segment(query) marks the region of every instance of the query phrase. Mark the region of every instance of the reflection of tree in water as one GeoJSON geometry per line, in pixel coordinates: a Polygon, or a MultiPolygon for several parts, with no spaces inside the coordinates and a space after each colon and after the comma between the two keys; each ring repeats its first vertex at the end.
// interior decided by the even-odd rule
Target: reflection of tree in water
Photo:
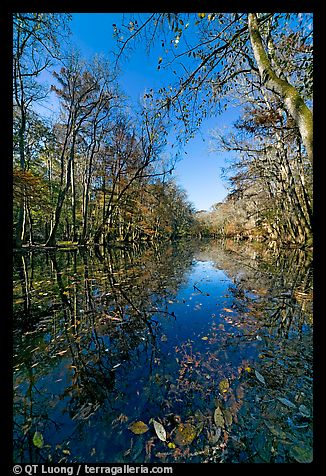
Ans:
{"type": "MultiPolygon", "coordinates": [[[[67,442],[71,441],[78,454],[78,444],[85,442],[90,423],[96,432],[96,422],[103,421],[107,438],[123,445],[115,449],[115,460],[168,462],[181,461],[288,461],[309,459],[311,436],[311,415],[307,414],[311,406],[311,263],[308,254],[295,250],[279,253],[241,246],[231,242],[224,246],[201,245],[194,258],[212,261],[217,268],[223,269],[233,282],[228,291],[232,308],[221,311],[221,319],[216,317],[205,337],[208,347],[202,347],[196,342],[180,342],[175,354],[163,358],[160,335],[161,317],[174,321],[175,317],[169,310],[168,303],[178,290],[192,261],[196,244],[176,247],[167,245],[136,250],[123,248],[62,252],[30,255],[18,260],[15,289],[15,352],[16,388],[15,407],[16,419],[15,448],[23,461],[43,461],[49,452],[54,461],[69,459],[67,442]],[[153,433],[146,434],[143,440],[137,436],[126,451],[130,435],[126,423],[128,416],[135,419],[138,403],[161,415],[161,421],[170,435],[176,435],[180,421],[197,434],[191,446],[171,448],[153,447],[153,433]],[[129,389],[122,383],[132,375],[135,361],[141,388],[140,401],[129,403],[136,388],[129,389]],[[52,443],[52,448],[39,450],[32,443],[35,430],[42,432],[52,443]],[[220,432],[212,417],[217,404],[221,410],[225,424],[220,432]],[[256,372],[263,376],[265,384],[257,379],[256,372]],[[49,383],[49,377],[62,383],[49,383]],[[44,377],[48,384],[41,384],[44,377]]],[[[80,446],[81,458],[88,452],[88,447],[80,446]]]]}
{"type": "MultiPolygon", "coordinates": [[[[312,421],[312,267],[311,256],[301,250],[261,251],[254,248],[239,246],[233,242],[229,242],[226,247],[204,247],[195,257],[199,259],[212,261],[218,269],[222,269],[232,280],[234,284],[229,287],[229,293],[233,297],[232,311],[224,316],[226,323],[233,326],[232,331],[224,334],[226,343],[229,338],[237,337],[236,351],[241,354],[241,349],[256,343],[260,353],[258,361],[246,362],[236,380],[239,384],[237,388],[230,388],[224,396],[224,403],[233,416],[233,427],[228,434],[230,438],[225,452],[217,454],[217,462],[222,458],[226,461],[260,462],[311,461],[312,421]],[[234,328],[239,329],[240,334],[234,333],[234,328]],[[240,395],[236,395],[240,385],[240,395]],[[248,374],[244,371],[247,365],[248,374]]],[[[214,376],[220,370],[216,362],[219,356],[217,351],[211,360],[209,353],[204,356],[197,355],[197,362],[215,362],[214,376]]],[[[216,460],[212,451],[206,460],[216,460]]],[[[196,376],[196,385],[201,381],[196,376]]],[[[214,333],[213,324],[210,340],[214,333]]]]}
{"type": "Polygon", "coordinates": [[[209,245],[197,255],[197,259],[207,259],[213,261],[216,267],[223,270],[234,281],[234,286],[230,286],[230,291],[235,298],[238,310],[242,311],[249,306],[251,313],[258,318],[263,316],[265,320],[264,324],[279,336],[287,337],[291,329],[299,331],[306,322],[312,323],[312,255],[296,248],[288,250],[275,250],[254,248],[249,245],[245,246],[229,240],[225,247],[219,246],[213,248],[209,245]]]}
{"type": "Polygon", "coordinates": [[[15,353],[16,386],[17,391],[15,403],[16,425],[15,446],[22,459],[32,461],[42,460],[41,453],[32,446],[33,432],[39,429],[41,418],[43,432],[50,428],[44,423],[53,409],[45,403],[54,401],[61,405],[65,400],[70,417],[77,422],[86,420],[104,404],[109,405],[119,397],[115,384],[115,370],[122,362],[130,359],[134,350],[141,344],[147,346],[155,357],[155,344],[158,322],[152,318],[158,309],[169,318],[173,318],[163,305],[177,289],[181,282],[186,268],[191,264],[192,247],[175,249],[168,245],[159,249],[146,249],[139,253],[121,248],[108,250],[101,255],[89,252],[48,253],[45,267],[44,256],[28,261],[23,257],[21,266],[18,260],[17,271],[21,285],[21,292],[16,294],[16,325],[15,353]],[[52,389],[41,390],[40,380],[62,363],[62,359],[68,365],[70,381],[57,398],[53,399],[52,389]],[[28,265],[33,267],[29,274],[36,276],[35,283],[49,283],[49,292],[33,293],[33,280],[28,278],[28,265]],[[36,317],[31,319],[30,308],[37,309],[36,317]],[[25,383],[29,378],[31,382],[26,391],[25,383]],[[27,416],[26,404],[30,408],[27,416]]]}

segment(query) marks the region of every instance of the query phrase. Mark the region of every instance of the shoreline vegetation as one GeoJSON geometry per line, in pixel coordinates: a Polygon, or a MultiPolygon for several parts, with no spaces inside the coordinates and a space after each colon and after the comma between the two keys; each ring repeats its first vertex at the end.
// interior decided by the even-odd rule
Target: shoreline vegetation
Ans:
{"type": "Polygon", "coordinates": [[[281,13],[261,14],[212,13],[184,14],[153,13],[147,16],[130,14],[130,23],[113,24],[112,28],[119,53],[115,61],[110,57],[84,58],[82,52],[71,46],[70,14],[40,13],[16,13],[13,17],[14,37],[13,108],[13,241],[15,249],[44,245],[51,249],[59,242],[102,245],[118,242],[155,242],[189,236],[206,236],[253,240],[311,248],[313,203],[312,176],[312,14],[281,13]],[[228,132],[218,125],[211,134],[211,148],[217,155],[228,152],[230,159],[223,173],[229,189],[227,197],[208,211],[196,210],[173,175],[176,163],[183,158],[183,147],[199,130],[205,117],[215,117],[218,124],[220,114],[235,103],[240,115],[228,132]],[[153,66],[166,78],[167,84],[158,90],[146,90],[137,106],[131,104],[120,87],[119,64],[136,37],[146,50],[150,36],[157,49],[162,41],[162,55],[153,66]],[[42,107],[49,99],[54,109],[50,117],[42,107]],[[41,79],[44,71],[48,73],[50,84],[41,79]],[[175,54],[180,58],[181,66],[174,65],[175,54]],[[164,36],[173,47],[165,49],[164,36]]]}

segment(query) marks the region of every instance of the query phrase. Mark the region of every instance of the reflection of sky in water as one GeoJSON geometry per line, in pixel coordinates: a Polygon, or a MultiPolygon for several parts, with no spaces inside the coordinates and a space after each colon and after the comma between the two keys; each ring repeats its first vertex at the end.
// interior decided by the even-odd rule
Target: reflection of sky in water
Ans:
{"type": "Polygon", "coordinates": [[[201,332],[205,332],[207,328],[212,322],[212,314],[219,320],[219,313],[222,308],[230,306],[232,299],[223,296],[228,293],[228,287],[232,283],[221,270],[215,269],[212,262],[206,262],[196,261],[193,265],[186,283],[181,286],[177,295],[173,300],[173,304],[169,303],[168,308],[169,312],[174,312],[176,316],[174,323],[171,319],[164,321],[164,317],[160,320],[166,333],[171,334],[171,337],[177,340],[182,339],[192,338],[201,332]]]}

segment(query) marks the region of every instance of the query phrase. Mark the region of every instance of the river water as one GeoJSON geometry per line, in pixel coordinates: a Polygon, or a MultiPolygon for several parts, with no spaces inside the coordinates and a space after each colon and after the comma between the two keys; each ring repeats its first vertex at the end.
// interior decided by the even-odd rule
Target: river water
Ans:
{"type": "Polygon", "coordinates": [[[280,251],[262,246],[225,242],[194,242],[163,244],[158,247],[62,250],[55,252],[38,251],[14,254],[14,463],[71,462],[125,463],[218,462],[234,463],[291,462],[310,462],[312,458],[312,267],[310,255],[297,249],[280,251]]]}

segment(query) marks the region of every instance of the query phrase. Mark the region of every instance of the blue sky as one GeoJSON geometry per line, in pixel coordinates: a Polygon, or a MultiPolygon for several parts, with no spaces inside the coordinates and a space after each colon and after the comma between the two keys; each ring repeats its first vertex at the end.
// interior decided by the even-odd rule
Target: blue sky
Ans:
{"type": "MultiPolygon", "coordinates": [[[[239,116],[239,110],[234,108],[217,117],[208,119],[204,122],[200,132],[195,138],[190,140],[185,149],[186,154],[182,154],[182,160],[177,164],[174,175],[179,183],[187,192],[190,200],[198,210],[203,209],[208,209],[215,203],[224,199],[227,194],[226,184],[220,179],[220,170],[225,164],[226,155],[218,153],[209,153],[210,143],[210,130],[216,126],[221,127],[228,126],[239,116]]],[[[83,56],[90,57],[97,53],[110,56],[116,49],[116,41],[113,37],[113,29],[112,24],[121,22],[122,14],[110,13],[83,13],[72,15],[71,29],[73,35],[71,39],[72,43],[80,49],[83,56]]],[[[162,68],[159,72],[156,67],[159,51],[154,49],[151,55],[147,56],[144,48],[140,43],[134,52],[121,63],[122,73],[119,80],[122,89],[134,102],[138,102],[144,93],[145,89],[153,88],[154,89],[166,84],[167,72],[162,68]]]]}

